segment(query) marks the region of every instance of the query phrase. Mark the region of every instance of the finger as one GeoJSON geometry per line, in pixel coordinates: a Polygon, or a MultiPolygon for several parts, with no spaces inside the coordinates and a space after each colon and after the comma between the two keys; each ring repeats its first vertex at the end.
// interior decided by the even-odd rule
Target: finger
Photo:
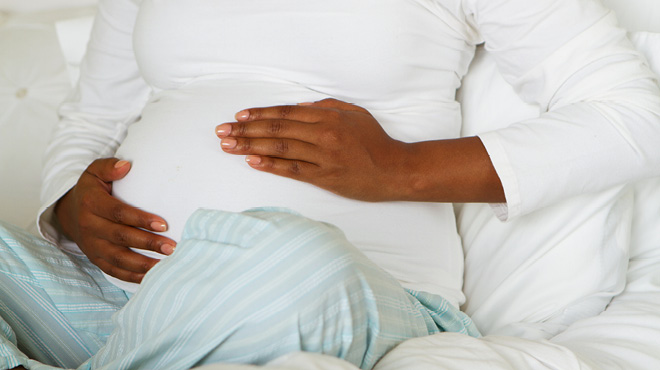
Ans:
{"type": "Polygon", "coordinates": [[[295,139],[304,141],[313,134],[316,129],[315,125],[305,122],[280,119],[269,119],[256,121],[224,123],[216,127],[216,135],[221,138],[230,136],[235,137],[278,137],[295,139]]]}
{"type": "Polygon", "coordinates": [[[140,274],[145,274],[161,260],[148,257],[124,247],[108,244],[104,249],[105,253],[102,257],[103,260],[107,262],[116,269],[127,271],[140,274]]]}
{"type": "Polygon", "coordinates": [[[104,219],[99,219],[97,231],[99,229],[98,237],[108,242],[113,245],[152,251],[166,255],[171,255],[176,247],[176,242],[166,237],[147,231],[133,227],[113,223],[104,219]]]}
{"type": "Polygon", "coordinates": [[[94,176],[104,182],[109,183],[124,178],[130,170],[131,166],[130,162],[117,159],[118,158],[108,158],[104,159],[100,159],[96,160],[89,165],[85,172],[94,176]]]}
{"type": "Polygon", "coordinates": [[[265,172],[306,182],[312,182],[311,180],[318,177],[320,167],[314,164],[298,160],[292,160],[254,155],[246,156],[246,162],[253,168],[265,172]]]}
{"type": "Polygon", "coordinates": [[[128,205],[120,201],[109,194],[101,191],[95,192],[87,192],[83,197],[83,203],[93,214],[117,224],[127,225],[156,232],[162,232],[167,231],[168,227],[164,219],[158,216],[128,205]]]}
{"type": "Polygon", "coordinates": [[[140,283],[147,272],[160,261],[159,260],[150,258],[132,251],[126,248],[113,246],[109,244],[103,248],[109,253],[93,261],[102,271],[109,275],[124,281],[136,283],[140,283]]]}
{"type": "Polygon", "coordinates": [[[293,105],[282,105],[280,106],[258,108],[250,108],[237,113],[235,116],[236,120],[240,122],[272,119],[289,120],[312,123],[320,121],[324,118],[323,113],[317,108],[309,106],[293,105]]]}
{"type": "Polygon", "coordinates": [[[228,137],[221,140],[221,146],[224,151],[231,154],[272,156],[280,158],[291,159],[295,159],[312,163],[318,163],[321,155],[317,146],[310,143],[297,140],[278,138],[240,138],[228,137]]]}
{"type": "Polygon", "coordinates": [[[346,102],[331,98],[327,98],[322,100],[311,103],[302,103],[298,105],[320,108],[325,108],[343,110],[348,111],[352,111],[366,113],[370,113],[366,109],[351,103],[346,102]]]}

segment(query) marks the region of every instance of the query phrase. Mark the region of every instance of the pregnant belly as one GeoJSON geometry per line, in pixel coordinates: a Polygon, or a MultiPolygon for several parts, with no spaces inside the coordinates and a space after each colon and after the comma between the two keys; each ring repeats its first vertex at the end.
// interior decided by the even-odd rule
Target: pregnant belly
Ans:
{"type": "Polygon", "coordinates": [[[226,154],[220,148],[220,142],[213,132],[217,124],[234,120],[234,114],[244,108],[280,104],[290,104],[303,100],[315,100],[321,98],[318,94],[290,85],[271,83],[242,81],[238,82],[223,81],[220,89],[215,82],[198,83],[176,90],[169,90],[158,94],[143,110],[141,119],[130,127],[126,138],[116,153],[117,157],[132,161],[132,170],[126,178],[115,183],[113,189],[114,195],[130,204],[160,215],[166,219],[171,227],[167,235],[176,240],[180,237],[186,218],[199,207],[237,211],[258,206],[294,206],[297,199],[307,201],[326,201],[333,196],[308,185],[262,173],[251,169],[244,161],[244,157],[226,154]]]}
{"type": "Polygon", "coordinates": [[[241,211],[254,207],[288,207],[308,217],[337,225],[358,248],[407,287],[441,294],[455,303],[461,300],[462,268],[462,251],[456,231],[451,205],[400,202],[368,203],[346,199],[308,184],[253,170],[244,161],[243,157],[224,153],[214,132],[215,125],[233,120],[234,113],[245,108],[319,100],[326,97],[295,85],[276,82],[250,81],[200,82],[177,90],[159,93],[145,108],[140,121],[132,125],[116,156],[133,162],[131,172],[123,179],[114,183],[113,192],[115,196],[132,205],[161,216],[166,219],[171,229],[165,234],[178,241],[188,217],[198,208],[204,208],[241,211]]]}

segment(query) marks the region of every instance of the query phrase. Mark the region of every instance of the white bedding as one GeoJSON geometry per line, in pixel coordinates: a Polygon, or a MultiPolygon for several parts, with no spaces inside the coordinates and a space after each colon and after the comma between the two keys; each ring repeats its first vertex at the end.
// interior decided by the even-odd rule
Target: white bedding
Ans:
{"type": "MultiPolygon", "coordinates": [[[[474,248],[474,259],[468,259],[466,276],[467,310],[487,335],[481,340],[449,333],[408,341],[391,352],[376,368],[393,369],[660,369],[660,210],[660,179],[653,180],[583,198],[541,213],[532,225],[504,223],[494,220],[488,206],[463,206],[458,210],[459,227],[467,248],[474,248]],[[566,257],[573,248],[593,248],[584,244],[595,233],[629,246],[630,264],[616,274],[620,278],[572,285],[570,280],[563,285],[568,290],[540,292],[535,301],[525,298],[551,283],[539,277],[539,269],[560,269],[566,266],[566,257]],[[539,244],[530,250],[537,252],[544,248],[551,253],[531,253],[513,266],[490,270],[482,276],[478,274],[484,261],[491,261],[489,245],[515,245],[514,240],[530,233],[539,244]],[[547,299],[574,309],[562,311],[564,316],[544,317],[534,309],[547,299]],[[562,213],[573,214],[574,228],[552,222],[562,213]],[[593,307],[602,307],[612,295],[616,295],[605,312],[594,316],[593,307]],[[565,231],[565,236],[553,243],[548,239],[565,231]],[[626,194],[613,205],[613,194],[626,194]],[[573,297],[590,298],[574,303],[573,297]],[[528,263],[527,271],[516,267],[528,263]]],[[[32,223],[38,206],[40,150],[44,145],[50,126],[56,121],[55,107],[69,90],[89,27],[88,9],[63,12],[0,17],[0,151],[0,171],[11,176],[0,184],[0,218],[28,228],[32,223]],[[49,56],[28,57],[36,49],[49,56]],[[58,32],[63,45],[64,57],[56,40],[58,32]]],[[[480,51],[461,90],[466,130],[464,134],[476,133],[487,120],[498,119],[503,125],[538,113],[538,108],[522,103],[498,75],[487,53],[480,51]]],[[[656,0],[606,1],[620,12],[631,30],[660,30],[660,3],[656,0]]],[[[293,354],[271,364],[276,369],[356,369],[345,362],[319,355],[293,354]]],[[[0,11],[20,11],[78,5],[88,5],[94,1],[5,1],[0,4],[0,11]]],[[[631,37],[659,73],[660,69],[660,34],[637,32],[631,37]]],[[[206,369],[248,369],[253,367],[230,365],[212,365],[206,369]]]]}
{"type": "MultiPolygon", "coordinates": [[[[611,237],[625,237],[631,235],[626,289],[613,299],[603,314],[580,319],[557,335],[545,336],[537,333],[554,330],[553,318],[538,322],[517,323],[515,315],[526,314],[517,307],[502,308],[507,301],[517,304],[526,304],[515,284],[511,290],[501,286],[492,286],[502,297],[499,306],[474,318],[485,332],[499,332],[488,321],[503,321],[502,316],[510,316],[508,327],[500,328],[501,332],[512,331],[524,338],[491,334],[481,339],[467,338],[450,334],[440,334],[430,338],[414,339],[401,345],[382,360],[378,369],[426,368],[463,369],[656,369],[660,368],[660,261],[660,179],[651,179],[619,191],[626,192],[634,206],[624,218],[630,217],[630,227],[624,224],[619,232],[625,234],[611,237]],[[536,340],[535,335],[544,336],[536,340]]],[[[489,86],[484,88],[484,80],[466,80],[463,92],[467,89],[480,89],[480,99],[470,100],[463,94],[464,108],[482,113],[465,118],[475,131],[496,109],[500,114],[495,117],[503,120],[537,112],[536,108],[523,104],[499,77],[491,77],[489,86]],[[479,115],[479,121],[469,121],[479,115]]],[[[660,71],[660,34],[636,33],[630,36],[638,48],[644,52],[656,73],[660,71]]],[[[494,65],[482,51],[470,72],[494,74],[494,65]]],[[[576,255],[569,250],[557,255],[557,261],[550,268],[560,268],[576,255]]],[[[543,278],[532,281],[526,280],[525,286],[543,288],[543,278]]],[[[536,228],[526,231],[544,234],[552,232],[551,228],[536,228]]],[[[525,232],[518,229],[505,233],[508,239],[514,232],[525,232]]],[[[583,247],[577,240],[571,247],[578,248],[583,247]]],[[[548,297],[552,302],[565,297],[548,297]]],[[[587,315],[577,307],[576,314],[587,315]]],[[[553,293],[570,295],[570,291],[553,293]]],[[[520,280],[525,281],[526,276],[518,276],[520,280]]],[[[465,274],[470,274],[468,263],[465,274]]],[[[478,298],[466,292],[471,299],[478,298]]],[[[574,211],[584,211],[580,206],[574,211]]],[[[472,215],[479,218],[479,211],[472,215]]],[[[543,210],[550,214],[555,210],[543,210]]],[[[482,254],[483,259],[490,257],[482,254]]],[[[592,211],[597,215],[598,209],[592,211]]]]}

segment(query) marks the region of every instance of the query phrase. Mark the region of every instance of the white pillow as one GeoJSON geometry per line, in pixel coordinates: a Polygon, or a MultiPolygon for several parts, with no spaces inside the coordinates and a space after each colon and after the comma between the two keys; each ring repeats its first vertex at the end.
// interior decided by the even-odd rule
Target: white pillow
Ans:
{"type": "Polygon", "coordinates": [[[71,79],[72,85],[75,85],[79,76],[80,64],[86,52],[87,45],[90,37],[94,19],[94,13],[89,15],[76,17],[55,22],[55,26],[60,44],[71,79]]]}
{"type": "Polygon", "coordinates": [[[2,178],[0,185],[0,220],[37,232],[34,221],[40,204],[39,198],[42,157],[52,129],[58,120],[57,109],[77,79],[79,66],[85,51],[93,20],[94,8],[78,8],[65,11],[23,15],[13,15],[0,20],[0,171],[2,178]]]}
{"type": "Polygon", "coordinates": [[[43,151],[49,139],[51,131],[58,119],[56,109],[69,91],[71,86],[69,78],[56,36],[53,24],[19,24],[8,22],[5,26],[0,28],[0,172],[2,176],[0,183],[0,219],[27,228],[33,223],[39,204],[40,175],[43,151]]]}
{"type": "MultiPolygon", "coordinates": [[[[550,338],[578,319],[595,315],[605,308],[611,297],[619,293],[625,284],[633,197],[632,186],[623,186],[605,192],[577,197],[517,220],[503,223],[494,218],[489,206],[478,204],[457,205],[459,231],[463,239],[466,256],[466,271],[464,289],[468,299],[463,308],[475,321],[484,334],[513,335],[528,338],[550,338]]],[[[474,135],[483,130],[506,126],[510,123],[539,115],[539,108],[522,102],[498,73],[494,62],[488,53],[480,48],[458,95],[462,103],[465,136],[474,135]]],[[[634,40],[645,48],[651,58],[660,58],[660,43],[646,42],[659,35],[634,34],[634,40]]]]}

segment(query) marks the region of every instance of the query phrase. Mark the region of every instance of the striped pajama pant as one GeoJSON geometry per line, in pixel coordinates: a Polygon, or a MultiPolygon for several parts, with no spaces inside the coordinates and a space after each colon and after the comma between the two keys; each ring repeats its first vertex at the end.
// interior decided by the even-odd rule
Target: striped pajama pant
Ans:
{"type": "Polygon", "coordinates": [[[54,246],[10,226],[0,226],[0,369],[9,369],[21,365],[31,369],[75,368],[81,369],[185,369],[205,364],[221,362],[262,364],[287,353],[298,351],[318,352],[342,358],[364,369],[370,369],[385,353],[404,340],[444,331],[459,332],[474,336],[480,335],[471,320],[440,296],[403,289],[396,280],[376,266],[346,240],[342,233],[333,226],[308,219],[287,210],[262,208],[239,213],[199,210],[191,216],[175,253],[158,264],[146,275],[138,291],[129,299],[124,291],[109,283],[86,258],[64,253],[54,246]]]}

